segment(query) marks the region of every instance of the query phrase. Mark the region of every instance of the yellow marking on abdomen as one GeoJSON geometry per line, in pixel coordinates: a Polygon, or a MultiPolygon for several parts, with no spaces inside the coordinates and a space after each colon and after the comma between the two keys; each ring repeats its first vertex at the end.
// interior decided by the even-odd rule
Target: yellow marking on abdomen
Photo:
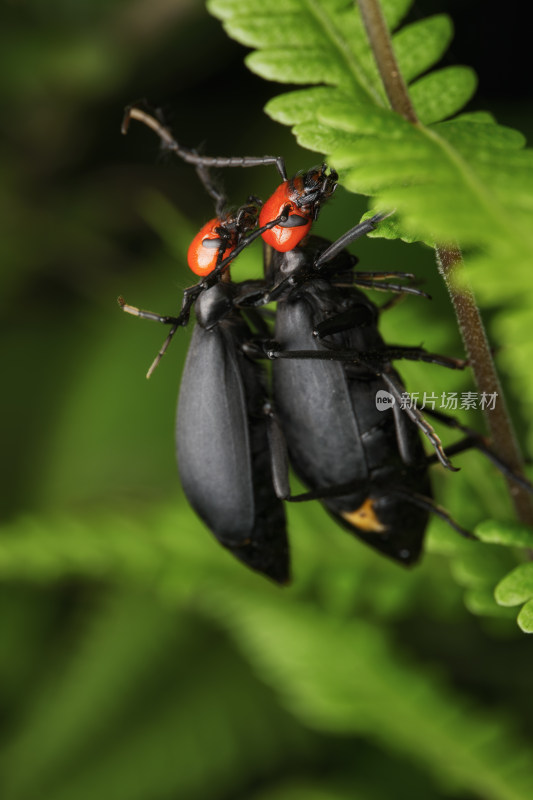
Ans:
{"type": "Polygon", "coordinates": [[[366,532],[382,533],[386,531],[386,526],[381,523],[373,506],[374,501],[368,497],[357,510],[349,512],[341,512],[341,516],[348,522],[366,532]]]}

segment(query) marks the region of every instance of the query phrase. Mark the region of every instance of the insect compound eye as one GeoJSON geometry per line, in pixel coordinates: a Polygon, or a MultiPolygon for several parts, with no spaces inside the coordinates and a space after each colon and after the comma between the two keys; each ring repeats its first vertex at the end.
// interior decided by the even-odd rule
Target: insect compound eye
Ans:
{"type": "Polygon", "coordinates": [[[304,175],[303,182],[306,189],[313,188],[317,185],[322,178],[324,174],[325,164],[320,168],[316,167],[311,169],[304,175]]]}
{"type": "Polygon", "coordinates": [[[304,175],[303,182],[303,189],[300,193],[300,195],[295,201],[299,207],[317,204],[318,208],[314,209],[314,220],[317,217],[320,205],[328,199],[333,193],[337,186],[338,175],[335,170],[331,169],[329,175],[326,173],[327,165],[323,164],[320,168],[316,167],[310,170],[304,175]]]}
{"type": "Polygon", "coordinates": [[[250,230],[257,224],[257,222],[259,211],[258,207],[254,205],[241,207],[235,217],[235,223],[236,227],[240,233],[250,230]]]}

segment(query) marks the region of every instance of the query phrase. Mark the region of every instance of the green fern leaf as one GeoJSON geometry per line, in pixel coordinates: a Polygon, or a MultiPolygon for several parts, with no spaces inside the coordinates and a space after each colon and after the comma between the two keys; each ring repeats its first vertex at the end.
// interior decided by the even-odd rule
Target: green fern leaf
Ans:
{"type": "Polygon", "coordinates": [[[120,620],[113,612],[109,621],[104,609],[92,621],[92,631],[82,638],[73,658],[66,658],[61,674],[51,674],[42,689],[43,701],[34,706],[21,734],[4,755],[3,780],[7,798],[24,797],[31,800],[45,797],[49,800],[88,800],[98,796],[124,800],[144,800],[151,797],[185,797],[199,800],[212,795],[214,785],[223,795],[237,794],[243,783],[259,778],[271,765],[282,764],[290,753],[296,759],[307,748],[308,735],[273,701],[271,692],[255,679],[241,658],[236,655],[217,632],[168,608],[148,594],[119,598],[120,612],[141,610],[141,616],[120,620]],[[114,641],[108,641],[113,627],[114,641]]]}
{"type": "MultiPolygon", "coordinates": [[[[247,57],[248,66],[262,77],[286,83],[304,83],[312,86],[274,98],[265,109],[275,120],[291,125],[301,145],[324,154],[340,172],[344,186],[353,191],[373,196],[373,208],[397,208],[402,226],[382,225],[373,235],[444,242],[455,241],[466,247],[482,248],[484,275],[488,261],[496,273],[501,263],[512,264],[515,274],[528,270],[533,258],[533,232],[529,223],[533,202],[533,153],[523,149],[523,136],[499,125],[485,112],[463,113],[451,121],[473,94],[477,78],[468,67],[448,67],[419,76],[439,61],[452,36],[452,25],[445,15],[434,16],[394,32],[393,43],[422,124],[413,126],[388,108],[357,8],[336,0],[291,0],[280,9],[272,0],[210,0],[209,7],[235,39],[257,49],[247,57]]],[[[381,3],[390,29],[394,31],[411,3],[391,0],[381,3]]],[[[500,297],[495,288],[509,282],[507,270],[501,270],[491,287],[492,297],[500,297]]]]}
{"type": "Polygon", "coordinates": [[[502,579],[496,588],[495,593],[496,599],[501,605],[508,606],[515,606],[523,603],[533,597],[533,562],[528,562],[518,566],[510,573],[502,579]]]}
{"type": "Polygon", "coordinates": [[[471,69],[464,67],[447,67],[447,68],[431,73],[411,85],[410,95],[418,117],[426,125],[436,122],[451,116],[461,109],[471,98],[475,91],[477,83],[476,75],[471,69]]]}
{"type": "Polygon", "coordinates": [[[497,585],[494,592],[494,596],[497,602],[504,607],[524,604],[517,617],[517,623],[522,630],[527,633],[533,633],[533,562],[530,561],[519,565],[505,576],[497,585]]]}
{"type": "Polygon", "coordinates": [[[477,526],[476,531],[478,538],[487,543],[499,544],[511,547],[533,548],[533,531],[526,526],[516,523],[509,522],[505,523],[488,520],[477,526]]]}
{"type": "Polygon", "coordinates": [[[450,788],[466,790],[490,800],[527,800],[533,791],[533,770],[527,747],[518,742],[504,721],[465,704],[460,697],[401,656],[377,627],[359,620],[333,620],[320,610],[307,604],[294,602],[290,607],[278,594],[269,594],[248,604],[236,587],[225,587],[202,602],[206,611],[225,626],[265,681],[275,688],[282,700],[304,723],[320,730],[347,734],[358,733],[378,742],[387,749],[408,755],[450,788]]]}
{"type": "MultiPolygon", "coordinates": [[[[533,632],[533,562],[527,562],[516,566],[506,574],[500,574],[496,587],[491,593],[494,602],[498,604],[502,610],[507,611],[509,607],[525,604],[518,614],[517,621],[520,628],[525,632],[529,633],[533,632]]],[[[476,533],[481,541],[495,545],[503,545],[508,547],[533,548],[533,531],[525,526],[514,523],[505,523],[489,520],[477,526],[476,533]]],[[[489,613],[496,615],[491,607],[491,602],[488,598],[488,586],[494,579],[496,573],[493,569],[492,580],[490,573],[486,571],[482,580],[485,597],[485,606],[489,613]]],[[[504,562],[500,561],[500,568],[504,566],[504,562]]]]}
{"type": "Polygon", "coordinates": [[[519,613],[517,620],[519,626],[523,632],[528,633],[533,633],[533,600],[529,600],[523,607],[519,613]]]}
{"type": "MultiPolygon", "coordinates": [[[[446,555],[450,560],[451,571],[456,583],[465,588],[464,603],[471,613],[482,616],[510,618],[514,615],[509,607],[520,605],[533,598],[533,564],[529,562],[517,565],[517,555],[511,548],[533,548],[533,532],[525,526],[516,523],[487,520],[475,527],[475,532],[480,542],[461,540],[439,523],[432,530],[428,545],[430,551],[446,555]]],[[[531,610],[524,607],[520,612],[517,621],[523,632],[533,632],[533,628],[528,629],[526,619],[531,610]]]]}
{"type": "Polygon", "coordinates": [[[399,67],[406,81],[412,81],[439,61],[450,43],[453,35],[453,28],[450,18],[443,14],[439,14],[416,22],[406,26],[393,36],[393,45],[399,67]]]}

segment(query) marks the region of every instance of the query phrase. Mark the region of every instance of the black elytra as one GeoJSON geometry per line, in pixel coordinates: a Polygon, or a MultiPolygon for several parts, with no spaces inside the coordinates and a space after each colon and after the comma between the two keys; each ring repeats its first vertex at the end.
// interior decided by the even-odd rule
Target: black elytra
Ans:
{"type": "Polygon", "coordinates": [[[268,403],[263,367],[243,353],[242,344],[252,338],[252,332],[241,314],[233,307],[232,284],[218,283],[204,291],[195,302],[197,324],[194,329],[182,377],[178,404],[176,437],[179,472],[185,493],[191,505],[220,543],[246,565],[282,584],[287,583],[290,575],[289,556],[284,508],[273,487],[269,433],[270,418],[264,413],[268,403]]]}
{"type": "MultiPolygon", "coordinates": [[[[322,494],[325,507],[340,525],[380,552],[404,564],[414,563],[420,556],[429,510],[404,498],[413,492],[431,499],[431,489],[424,451],[416,425],[395,405],[382,411],[375,402],[378,392],[388,392],[390,388],[380,373],[386,368],[390,380],[403,389],[398,373],[382,361],[357,364],[334,359],[335,349],[356,354],[383,351],[385,346],[377,327],[378,309],[366,296],[352,285],[346,286],[335,285],[335,278],[324,279],[318,274],[278,298],[274,339],[285,352],[312,351],[334,358],[275,358],[273,365],[274,404],[287,442],[290,460],[297,474],[307,487],[322,494]],[[321,327],[335,331],[337,318],[339,331],[322,336],[314,334],[321,327]],[[350,492],[336,496],[339,486],[351,484],[350,492]],[[330,486],[334,496],[326,496],[330,486]]],[[[286,254],[271,252],[268,270],[271,285],[306,269],[330,244],[324,240],[311,236],[305,244],[286,254]]],[[[341,284],[353,277],[354,257],[342,250],[327,267],[341,284]]]]}
{"type": "MultiPolygon", "coordinates": [[[[432,500],[428,467],[438,461],[449,469],[455,470],[448,456],[476,447],[505,475],[533,495],[533,485],[503,462],[490,448],[482,436],[442,412],[426,411],[430,416],[465,435],[445,451],[433,428],[419,410],[399,406],[405,388],[391,362],[400,359],[420,360],[454,369],[465,368],[465,361],[431,353],[419,348],[386,345],[378,332],[378,307],[355,286],[382,288],[421,294],[412,287],[383,282],[394,273],[353,273],[358,260],[342,247],[362,235],[379,220],[375,217],[359,224],[333,244],[318,237],[310,237],[289,253],[269,252],[265,261],[266,282],[271,288],[260,298],[251,298],[256,305],[277,299],[275,340],[262,343],[263,355],[273,360],[273,400],[295,472],[312,491],[290,500],[321,499],[326,508],[339,524],[380,552],[405,565],[414,564],[420,555],[430,512],[442,518],[463,536],[474,538],[432,500]],[[433,455],[426,455],[418,432],[423,433],[434,449],[433,455]]],[[[412,278],[409,274],[397,273],[397,277],[412,278]]]]}

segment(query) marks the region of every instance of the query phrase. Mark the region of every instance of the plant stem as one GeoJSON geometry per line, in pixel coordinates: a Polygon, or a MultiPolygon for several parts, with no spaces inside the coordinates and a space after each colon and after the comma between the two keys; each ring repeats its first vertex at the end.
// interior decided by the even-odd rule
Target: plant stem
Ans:
{"type": "MultiPolygon", "coordinates": [[[[494,407],[484,409],[495,452],[518,474],[523,475],[523,461],[492,357],[482,320],[472,291],[467,283],[462,255],[457,246],[436,246],[437,265],[449,292],[465,347],[480,394],[492,395],[497,392],[497,401],[494,407]]],[[[378,0],[357,0],[369,40],[388,99],[393,110],[399,113],[412,124],[420,125],[396,60],[387,26],[378,0]]],[[[533,500],[526,491],[508,479],[508,486],[518,519],[524,523],[533,526],[533,500]]]]}
{"type": "Polygon", "coordinates": [[[419,123],[404,80],[398,66],[385,20],[378,0],[357,0],[365,27],[387,96],[392,108],[413,124],[419,123]]]}

